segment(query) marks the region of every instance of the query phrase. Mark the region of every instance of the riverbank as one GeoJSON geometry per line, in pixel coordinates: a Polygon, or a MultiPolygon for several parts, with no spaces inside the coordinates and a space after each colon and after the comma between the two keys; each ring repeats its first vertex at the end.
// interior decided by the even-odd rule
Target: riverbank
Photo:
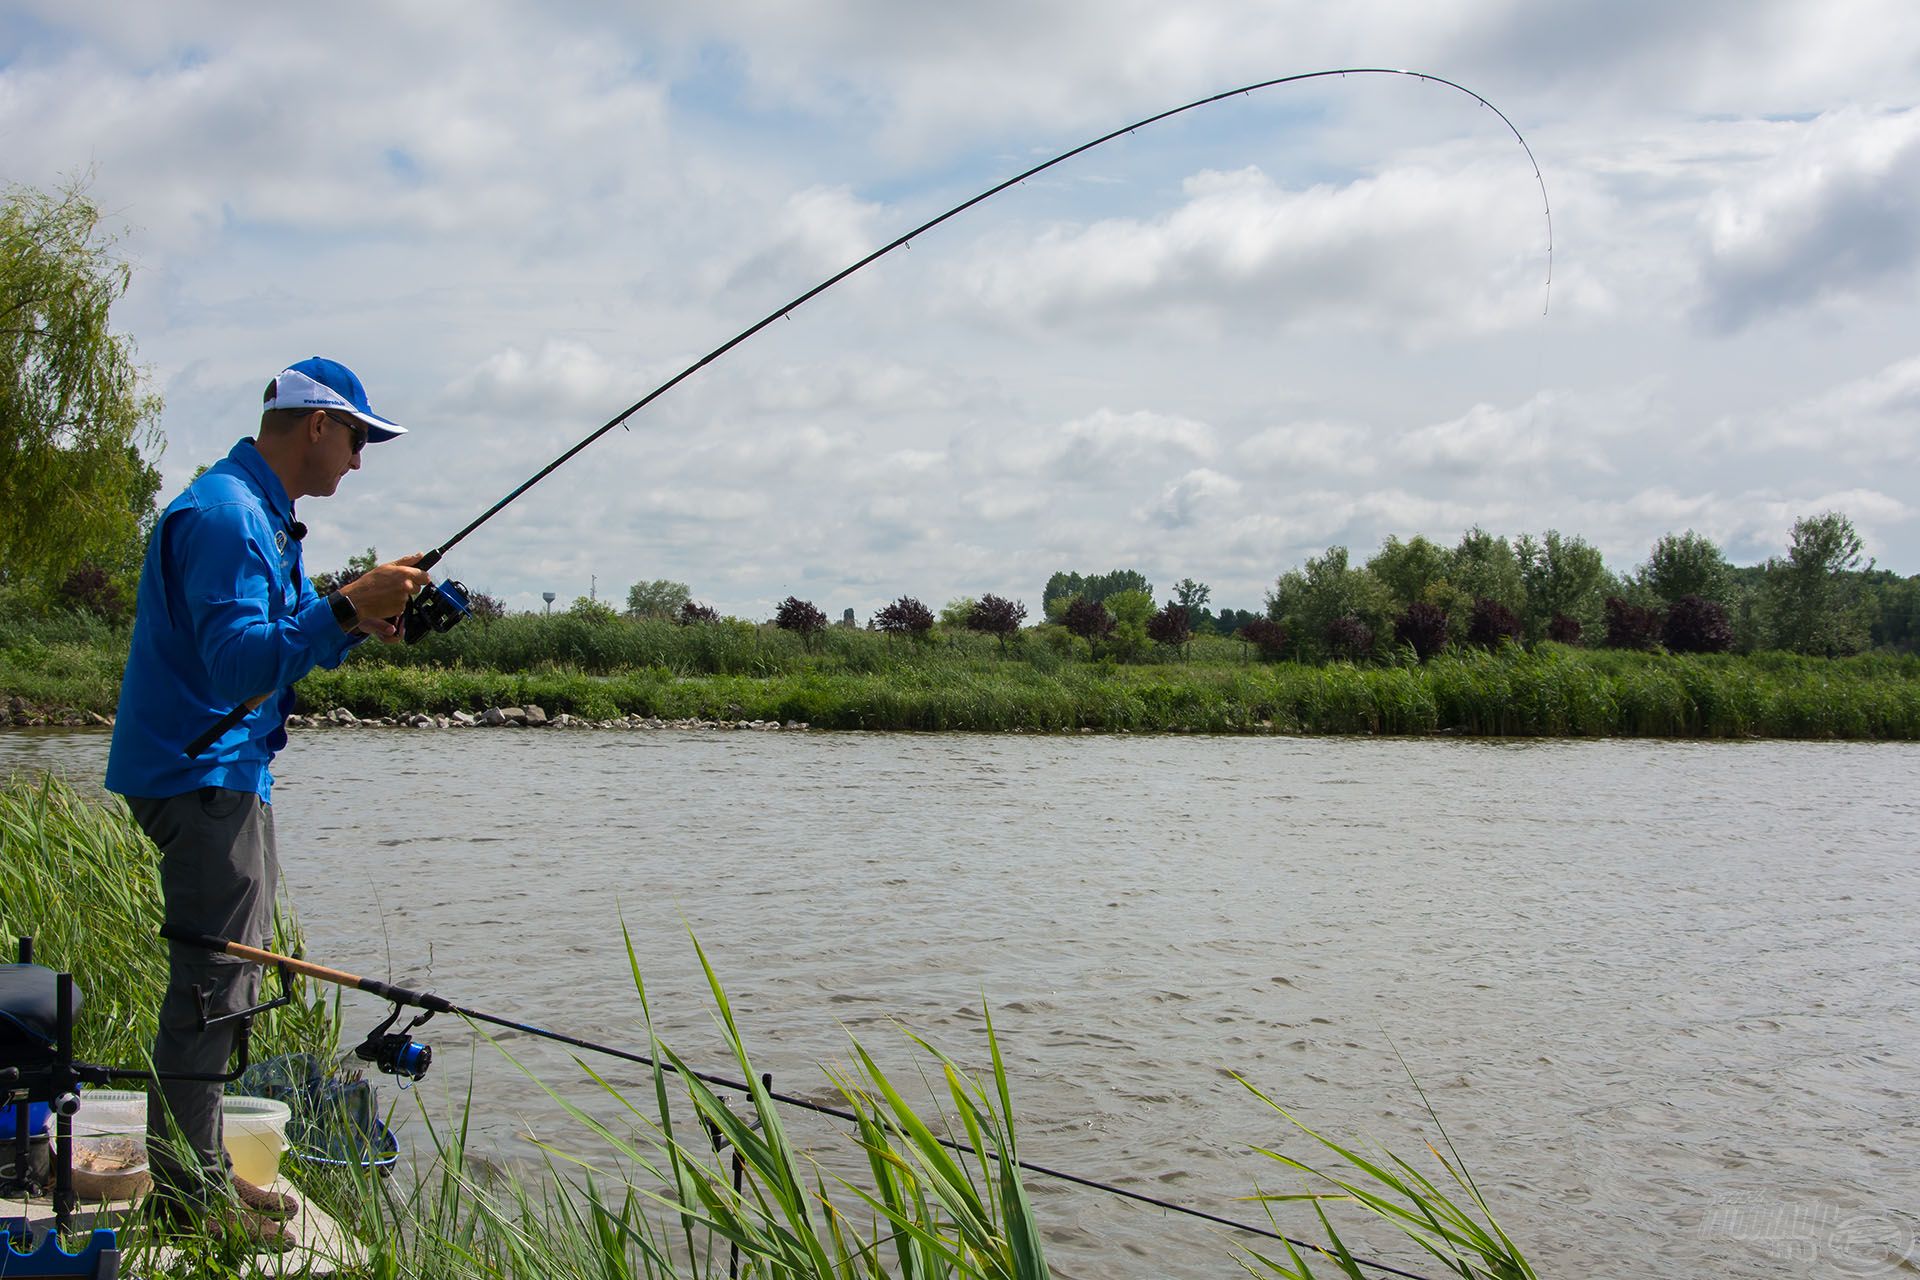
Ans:
{"type": "MultiPolygon", "coordinates": [[[[520,671],[429,664],[426,651],[358,653],[336,671],[314,671],[296,687],[300,715],[430,723],[536,706],[550,723],[629,728],[653,725],[808,725],[816,729],[1347,735],[1425,735],[1920,740],[1920,657],[1821,659],[1782,654],[1687,656],[1542,646],[1444,654],[1424,664],[1366,665],[1252,661],[1224,641],[1196,648],[1193,659],[1127,665],[1089,661],[1032,644],[1001,651],[992,644],[914,645],[854,633],[812,649],[753,639],[754,653],[726,652],[690,666],[621,668],[613,655],[569,651],[572,662],[533,661],[520,671]]],[[[114,711],[125,644],[111,635],[11,643],[0,650],[0,707],[11,724],[104,724],[114,711]]]]}

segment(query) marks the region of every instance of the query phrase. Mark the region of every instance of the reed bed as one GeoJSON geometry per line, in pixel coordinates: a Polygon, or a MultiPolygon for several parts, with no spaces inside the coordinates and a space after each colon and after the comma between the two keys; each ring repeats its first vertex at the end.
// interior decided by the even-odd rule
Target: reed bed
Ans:
{"type": "MultiPolygon", "coordinates": [[[[51,774],[40,778],[10,777],[0,784],[0,960],[11,962],[21,937],[33,937],[36,962],[73,973],[84,1000],[76,1025],[76,1050],[83,1060],[138,1068],[144,1064],[153,1040],[158,1002],[167,978],[166,950],[157,935],[162,920],[158,852],[116,797],[90,798],[51,774]]],[[[296,978],[293,1003],[257,1018],[252,1040],[254,1056],[332,1049],[335,1037],[331,1007],[318,991],[296,978]]],[[[276,920],[275,942],[282,951],[299,946],[299,930],[291,915],[276,920]]]]}
{"type": "Polygon", "coordinates": [[[924,660],[878,672],[836,671],[816,666],[765,676],[683,677],[658,668],[601,677],[566,668],[510,674],[348,664],[336,672],[315,672],[299,687],[303,705],[316,711],[342,705],[360,715],[442,712],[531,703],[595,720],[632,713],[669,718],[797,720],[828,729],[1155,732],[1516,736],[1521,737],[1820,738],[1913,740],[1920,737],[1920,662],[1607,654],[1543,645],[1537,649],[1443,655],[1426,664],[1386,666],[1221,663],[1132,666],[1059,662],[1046,670],[1022,658],[924,660]]]}
{"type": "MultiPolygon", "coordinates": [[[[595,721],[635,714],[673,719],[798,721],[828,729],[1153,732],[1723,738],[1920,739],[1920,656],[1825,659],[1782,654],[1689,656],[1540,646],[1449,651],[1422,665],[1405,653],[1386,665],[1260,663],[1241,645],[1212,636],[1195,643],[1187,660],[1163,651],[1140,663],[1094,661],[1050,631],[1030,632],[1004,648],[990,637],[961,633],[916,641],[833,627],[808,643],[792,633],[737,622],[692,626],[516,616],[489,624],[471,623],[413,647],[364,645],[336,671],[314,671],[296,687],[303,711],[344,707],[365,718],[531,704],[595,721]]],[[[126,633],[76,621],[70,626],[0,626],[0,694],[53,713],[113,713],[126,633]]]]}

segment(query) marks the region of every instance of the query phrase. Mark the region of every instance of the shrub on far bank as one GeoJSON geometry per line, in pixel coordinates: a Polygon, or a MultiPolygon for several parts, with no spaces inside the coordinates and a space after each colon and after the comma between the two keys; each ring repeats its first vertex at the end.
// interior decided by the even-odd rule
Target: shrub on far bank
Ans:
{"type": "Polygon", "coordinates": [[[1724,653],[1732,650],[1734,638],[1726,609],[1720,604],[1697,595],[1686,595],[1669,603],[1664,629],[1664,645],[1672,653],[1724,653]]]}
{"type": "Polygon", "coordinates": [[[1287,655],[1290,639],[1288,629],[1281,623],[1265,618],[1257,618],[1243,624],[1235,634],[1240,641],[1256,650],[1263,660],[1271,662],[1280,660],[1287,655]]]}
{"type": "Polygon", "coordinates": [[[966,629],[995,636],[1004,650],[1009,639],[1017,633],[1027,613],[1025,605],[988,593],[981,596],[968,615],[965,623],[966,629]]]}
{"type": "Polygon", "coordinates": [[[1188,609],[1175,601],[1169,601],[1164,608],[1149,619],[1146,625],[1149,638],[1159,645],[1179,651],[1183,654],[1193,634],[1188,609]]]}
{"type": "Polygon", "coordinates": [[[935,622],[934,614],[924,603],[912,597],[904,596],[877,611],[869,623],[872,629],[889,635],[904,635],[923,640],[931,631],[935,622]]]}
{"type": "Polygon", "coordinates": [[[1613,649],[1650,650],[1658,644],[1664,629],[1660,610],[1634,605],[1615,595],[1605,600],[1606,622],[1606,646],[1613,649]]]}
{"type": "Polygon", "coordinates": [[[1420,662],[1425,663],[1446,649],[1449,619],[1445,610],[1435,605],[1416,601],[1400,616],[1395,625],[1396,640],[1400,644],[1412,648],[1420,662]]]}
{"type": "Polygon", "coordinates": [[[823,612],[810,602],[789,596],[777,606],[774,622],[779,629],[797,633],[811,643],[812,638],[826,627],[826,618],[823,612]]]}
{"type": "Polygon", "coordinates": [[[1063,614],[1063,624],[1069,632],[1087,641],[1090,651],[1096,650],[1099,641],[1111,634],[1116,624],[1113,617],[1101,603],[1077,596],[1069,601],[1063,614]]]}
{"type": "Polygon", "coordinates": [[[1522,636],[1522,625],[1518,617],[1504,605],[1489,597],[1480,597],[1475,600],[1469,620],[1468,631],[1468,642],[1481,648],[1495,649],[1505,642],[1520,643],[1522,636]]]}
{"type": "Polygon", "coordinates": [[[1371,656],[1374,644],[1374,632],[1358,615],[1344,614],[1331,620],[1327,625],[1324,639],[1329,653],[1336,658],[1356,662],[1362,661],[1371,656]]]}

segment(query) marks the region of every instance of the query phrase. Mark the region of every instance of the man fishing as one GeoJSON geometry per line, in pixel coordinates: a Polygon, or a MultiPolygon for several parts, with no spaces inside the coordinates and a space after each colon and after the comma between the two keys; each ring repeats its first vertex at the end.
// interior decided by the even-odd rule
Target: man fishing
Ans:
{"type": "MultiPolygon", "coordinates": [[[[343,364],[316,356],[284,369],[267,385],[257,437],[244,438],[164,509],[149,539],[106,774],[106,787],[126,797],[133,815],[160,850],[166,925],[261,944],[269,942],[278,871],[271,807],[271,760],[287,740],[283,725],[294,704],[292,685],[316,665],[331,668],[368,635],[390,643],[401,638],[393,619],[429,580],[413,555],[375,568],[322,599],[306,579],[296,501],[332,495],[349,472],[360,469],[364,445],[394,440],[405,429],[372,411],[360,379],[343,364]],[[238,703],[248,712],[198,754],[186,747],[238,703]]],[[[219,1083],[171,1078],[150,1085],[148,1123],[154,1211],[168,1224],[187,1227],[220,1218],[258,1248],[285,1249],[293,1242],[284,1221],[299,1212],[295,1199],[235,1179],[223,1148],[219,1083]]],[[[225,1071],[235,1043],[235,1022],[204,1030],[196,986],[214,1017],[255,1004],[259,969],[254,964],[171,942],[169,976],[153,1050],[155,1073],[215,1076],[225,1071]]]]}

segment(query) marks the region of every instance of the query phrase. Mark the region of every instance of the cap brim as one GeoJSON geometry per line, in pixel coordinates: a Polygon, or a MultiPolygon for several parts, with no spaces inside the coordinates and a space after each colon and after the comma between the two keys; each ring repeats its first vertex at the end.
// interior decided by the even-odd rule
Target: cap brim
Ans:
{"type": "Polygon", "coordinates": [[[363,423],[368,428],[368,443],[378,443],[390,440],[406,433],[406,429],[398,424],[369,412],[363,412],[349,406],[336,411],[345,413],[363,423]]]}

